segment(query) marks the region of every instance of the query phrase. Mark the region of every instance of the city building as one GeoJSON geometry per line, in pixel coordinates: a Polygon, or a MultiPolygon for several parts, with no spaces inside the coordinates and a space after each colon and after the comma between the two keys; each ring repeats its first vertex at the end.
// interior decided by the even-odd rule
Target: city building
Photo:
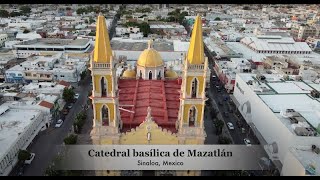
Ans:
{"type": "MultiPolygon", "coordinates": [[[[204,129],[204,115],[206,80],[210,73],[208,66],[208,59],[204,55],[201,17],[197,15],[187,55],[184,60],[182,77],[180,78],[173,73],[171,69],[164,69],[165,64],[160,53],[154,48],[152,41],[149,41],[148,46],[140,55],[134,69],[130,67],[122,73],[122,78],[117,79],[116,72],[119,61],[112,52],[104,16],[98,15],[95,48],[92,56],[91,67],[93,88],[91,97],[94,115],[91,137],[93,144],[203,144],[206,136],[204,129]]],[[[200,175],[200,171],[156,171],[155,174],[159,175],[163,173],[168,173],[168,175],[200,175]]],[[[98,171],[99,175],[124,175],[130,173],[126,171],[98,171]]]]}
{"type": "Polygon", "coordinates": [[[264,69],[269,69],[273,70],[277,73],[283,75],[298,75],[299,73],[299,64],[297,64],[291,60],[290,56],[284,55],[278,55],[276,56],[269,56],[264,59],[264,69]]]}
{"type": "Polygon", "coordinates": [[[21,88],[21,92],[24,93],[38,95],[42,94],[47,95],[54,95],[58,97],[58,98],[62,98],[63,90],[66,88],[70,87],[70,84],[67,83],[63,81],[59,81],[61,82],[48,82],[30,83],[26,85],[25,85],[21,88]]]}
{"type": "Polygon", "coordinates": [[[22,59],[16,59],[14,55],[2,55],[1,53],[0,58],[0,82],[1,82],[5,81],[5,74],[6,70],[7,70],[16,65],[17,65],[22,62],[26,60],[22,59]]]}
{"type": "Polygon", "coordinates": [[[236,75],[236,85],[234,91],[234,101],[238,109],[259,140],[261,146],[263,146],[269,157],[280,171],[282,176],[294,175],[301,176],[320,175],[320,162],[319,153],[317,154],[315,149],[320,147],[320,113],[319,92],[320,88],[319,84],[313,83],[307,83],[292,76],[287,80],[278,75],[270,74],[245,74],[241,73],[236,75]]]}
{"type": "Polygon", "coordinates": [[[45,119],[43,114],[40,110],[36,110],[19,108],[11,108],[10,105],[19,102],[11,102],[11,104],[8,102],[0,106],[0,137],[1,141],[0,152],[0,176],[8,176],[11,171],[18,161],[18,153],[20,149],[26,149],[40,131],[45,124],[45,119]]]}
{"type": "Polygon", "coordinates": [[[4,46],[6,41],[8,40],[8,35],[6,34],[0,34],[0,48],[4,46]]]}
{"type": "Polygon", "coordinates": [[[93,49],[91,45],[90,40],[86,39],[77,39],[73,40],[67,39],[50,39],[42,38],[40,39],[36,39],[32,40],[24,41],[18,44],[13,45],[13,52],[17,58],[25,58],[30,56],[31,55],[38,55],[42,52],[56,52],[77,53],[84,53],[89,51],[93,49]]]}
{"type": "Polygon", "coordinates": [[[241,39],[240,43],[244,44],[245,45],[251,49],[259,53],[278,54],[311,54],[312,51],[308,45],[304,42],[295,42],[292,37],[272,36],[257,36],[255,37],[246,37],[242,39],[241,39]]]}
{"type": "Polygon", "coordinates": [[[241,58],[231,58],[230,61],[217,61],[215,64],[214,68],[213,68],[217,76],[224,87],[227,91],[228,93],[232,93],[234,89],[236,74],[237,73],[251,73],[252,69],[251,68],[251,64],[247,59],[241,58]]]}
{"type": "Polygon", "coordinates": [[[302,24],[294,23],[291,28],[291,33],[292,37],[298,41],[305,41],[309,36],[313,37],[314,36],[319,36],[320,28],[320,27],[316,26],[311,26],[307,24],[302,24]]]}
{"type": "MultiPolygon", "coordinates": [[[[146,39],[135,39],[117,38],[113,38],[111,42],[111,46],[117,58],[121,56],[123,56],[127,57],[128,61],[136,61],[145,48],[149,46],[147,44],[148,40],[146,39]]],[[[153,48],[159,52],[164,61],[166,61],[176,59],[181,59],[187,51],[190,42],[178,40],[160,40],[156,39],[153,43],[153,48]]]]}

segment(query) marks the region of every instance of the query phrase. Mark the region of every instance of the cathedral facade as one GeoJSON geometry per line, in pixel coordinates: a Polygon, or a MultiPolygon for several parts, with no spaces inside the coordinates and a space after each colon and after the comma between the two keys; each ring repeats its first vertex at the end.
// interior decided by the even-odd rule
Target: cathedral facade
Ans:
{"type": "MultiPolygon", "coordinates": [[[[92,54],[90,69],[92,77],[93,86],[92,97],[91,95],[94,116],[91,137],[94,145],[118,144],[128,145],[147,144],[157,145],[198,144],[203,144],[206,136],[204,129],[204,111],[206,98],[205,94],[206,82],[209,76],[208,59],[204,55],[201,17],[197,16],[192,33],[189,49],[183,64],[183,72],[181,78],[169,67],[166,66],[160,55],[153,47],[153,42],[150,40],[147,47],[141,54],[134,67],[130,66],[123,72],[120,78],[116,76],[116,69],[121,63],[115,56],[112,51],[104,15],[99,15],[97,22],[95,48],[92,54]]],[[[200,171],[156,171],[156,175],[200,175],[200,171]]],[[[97,172],[97,175],[124,175],[125,171],[106,171],[97,172]]]]}

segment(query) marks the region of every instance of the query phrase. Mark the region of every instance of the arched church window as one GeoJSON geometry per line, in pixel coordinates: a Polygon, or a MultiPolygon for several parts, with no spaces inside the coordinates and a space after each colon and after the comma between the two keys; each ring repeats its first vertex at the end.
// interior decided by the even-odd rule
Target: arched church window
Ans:
{"type": "Polygon", "coordinates": [[[195,78],[192,83],[192,89],[191,96],[192,98],[196,98],[198,87],[198,82],[196,78],[195,78]]]}
{"type": "Polygon", "coordinates": [[[101,96],[105,97],[107,94],[106,85],[106,81],[104,77],[102,77],[101,80],[100,84],[101,90],[101,96]]]}
{"type": "Polygon", "coordinates": [[[142,73],[140,69],[140,80],[142,77],[142,73]]]}
{"type": "Polygon", "coordinates": [[[104,126],[108,126],[109,124],[109,110],[108,109],[104,104],[101,111],[102,115],[102,125],[104,126]]]}
{"type": "Polygon", "coordinates": [[[189,114],[189,126],[191,127],[195,125],[196,114],[196,110],[194,106],[190,109],[189,114]]]}
{"type": "Polygon", "coordinates": [[[152,72],[150,70],[149,75],[149,80],[152,80],[152,72]]]}

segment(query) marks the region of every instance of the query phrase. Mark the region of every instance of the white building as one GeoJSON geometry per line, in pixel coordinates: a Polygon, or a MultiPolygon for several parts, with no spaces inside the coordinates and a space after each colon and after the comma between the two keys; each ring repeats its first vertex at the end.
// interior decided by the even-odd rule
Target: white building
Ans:
{"type": "MultiPolygon", "coordinates": [[[[139,57],[143,50],[147,48],[147,43],[149,39],[133,39],[117,38],[113,38],[111,42],[111,46],[116,56],[117,57],[122,56],[126,56],[128,60],[132,60],[136,61],[139,57]]],[[[189,45],[190,42],[183,41],[179,40],[172,40],[174,41],[167,40],[164,40],[160,41],[154,41],[153,44],[153,48],[159,52],[161,56],[164,61],[180,59],[181,57],[185,55],[188,49],[189,45]]]]}
{"type": "Polygon", "coordinates": [[[26,149],[30,144],[34,138],[40,131],[45,124],[45,119],[42,112],[39,110],[24,109],[16,108],[9,108],[10,103],[5,103],[0,106],[0,140],[1,144],[0,149],[0,176],[7,176],[11,171],[18,161],[18,153],[20,149],[26,149]]]}
{"type": "Polygon", "coordinates": [[[227,91],[229,93],[233,92],[235,83],[236,75],[238,73],[250,73],[251,71],[251,64],[247,59],[243,58],[231,58],[230,61],[217,61],[215,64],[214,69],[217,75],[224,87],[227,91]]]}
{"type": "Polygon", "coordinates": [[[220,39],[223,41],[227,41],[234,42],[238,41],[239,42],[242,37],[243,39],[244,35],[237,32],[233,30],[231,31],[225,30],[221,31],[221,29],[219,32],[213,31],[210,33],[210,36],[214,36],[212,37],[220,39]]]}
{"type": "Polygon", "coordinates": [[[24,82],[28,83],[33,82],[50,82],[63,80],[67,82],[79,82],[81,78],[81,73],[87,69],[87,64],[89,60],[89,57],[79,58],[62,58],[62,54],[59,53],[53,56],[39,56],[29,57],[28,60],[21,63],[7,70],[6,71],[5,78],[6,82],[20,82],[20,83],[24,82]]]}
{"type": "Polygon", "coordinates": [[[316,92],[320,90],[319,84],[305,82],[292,80],[286,81],[275,75],[271,74],[256,75],[252,74],[236,74],[236,83],[234,91],[234,101],[237,106],[239,111],[250,126],[271,159],[281,172],[281,175],[320,175],[320,161],[319,154],[314,153],[312,150],[313,145],[320,148],[320,106],[319,99],[312,91],[316,92]]]}
{"type": "Polygon", "coordinates": [[[31,83],[27,85],[23,86],[21,92],[26,93],[31,93],[37,95],[43,94],[48,95],[55,95],[59,98],[62,98],[62,94],[65,87],[66,88],[65,86],[55,82],[42,82],[38,83],[31,83]]]}
{"type": "Polygon", "coordinates": [[[13,45],[13,53],[19,58],[25,58],[31,55],[38,55],[42,52],[62,52],[79,53],[83,53],[92,50],[90,40],[88,39],[78,39],[74,40],[66,39],[49,39],[43,38],[41,39],[37,39],[25,41],[15,45],[13,45]]]}
{"type": "Polygon", "coordinates": [[[35,39],[42,38],[41,35],[34,32],[29,32],[31,33],[18,33],[16,36],[16,40],[22,41],[31,40],[35,39]]]}
{"type": "Polygon", "coordinates": [[[253,50],[259,53],[280,54],[311,54],[312,51],[306,42],[295,42],[293,38],[289,37],[275,36],[258,36],[256,37],[247,37],[243,38],[240,42],[248,47],[253,50]]]}
{"type": "Polygon", "coordinates": [[[8,40],[8,35],[6,34],[0,34],[0,48],[4,46],[6,41],[8,40]]]}
{"type": "Polygon", "coordinates": [[[122,36],[128,34],[134,33],[135,34],[140,32],[140,28],[136,27],[116,27],[116,35],[118,36],[122,36]]]}

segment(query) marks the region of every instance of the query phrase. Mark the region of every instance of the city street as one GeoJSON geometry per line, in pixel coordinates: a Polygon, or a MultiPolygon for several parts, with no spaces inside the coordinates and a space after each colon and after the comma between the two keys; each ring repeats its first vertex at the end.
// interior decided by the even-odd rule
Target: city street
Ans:
{"type": "MultiPolygon", "coordinates": [[[[91,89],[90,84],[90,77],[85,80],[84,86],[76,87],[75,92],[80,94],[78,99],[70,110],[68,114],[65,118],[63,125],[59,128],[49,127],[47,130],[40,132],[28,149],[31,152],[36,154],[33,162],[29,165],[25,166],[24,171],[24,176],[39,176],[44,175],[44,173],[49,164],[56,155],[58,151],[57,145],[61,145],[63,143],[63,139],[67,136],[71,129],[75,115],[82,110],[82,105],[86,104],[88,99],[88,91],[91,89]]],[[[10,175],[16,175],[14,170],[10,175]]]]}
{"type": "MultiPolygon", "coordinates": [[[[259,144],[258,140],[254,136],[251,129],[249,127],[245,121],[241,116],[239,118],[236,114],[237,110],[235,106],[231,100],[230,102],[230,96],[223,87],[223,86],[224,85],[220,83],[218,78],[211,78],[210,83],[210,87],[208,90],[208,96],[215,102],[212,102],[213,107],[218,110],[218,117],[224,121],[225,122],[225,126],[226,128],[226,123],[230,122],[234,125],[234,130],[231,130],[227,128],[232,138],[234,144],[244,144],[244,138],[248,138],[251,142],[251,144],[259,144]],[[242,129],[237,126],[237,122],[241,122],[240,123],[245,130],[246,131],[242,132],[242,129]],[[215,86],[220,86],[221,90],[222,91],[218,92],[218,88],[215,86]],[[232,110],[232,112],[229,111],[232,110]]],[[[207,47],[205,45],[205,50],[204,48],[205,53],[208,58],[209,62],[209,66],[211,70],[211,76],[216,75],[214,76],[218,77],[215,73],[213,68],[215,59],[209,51],[207,47]]]]}

